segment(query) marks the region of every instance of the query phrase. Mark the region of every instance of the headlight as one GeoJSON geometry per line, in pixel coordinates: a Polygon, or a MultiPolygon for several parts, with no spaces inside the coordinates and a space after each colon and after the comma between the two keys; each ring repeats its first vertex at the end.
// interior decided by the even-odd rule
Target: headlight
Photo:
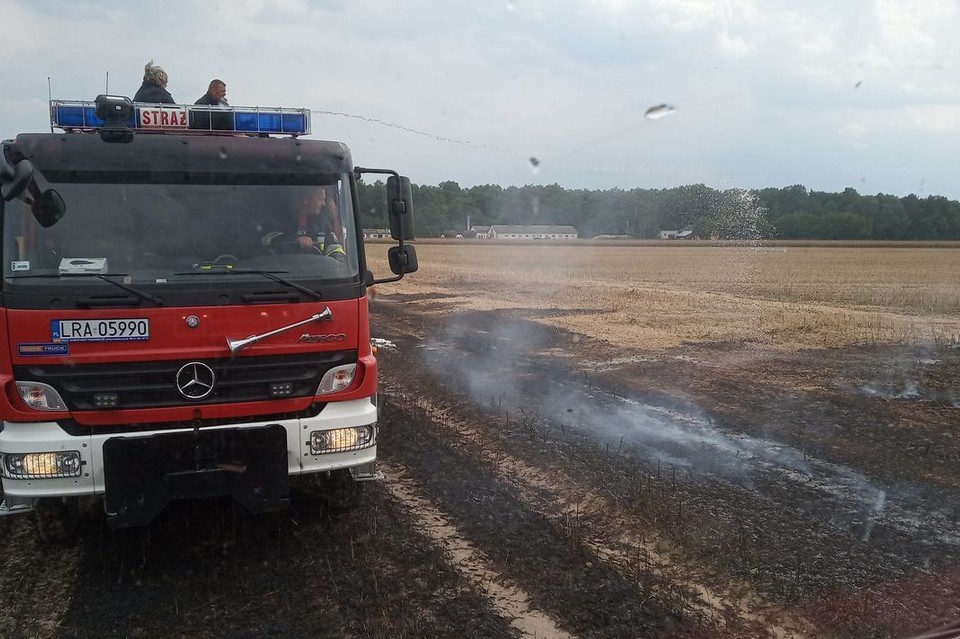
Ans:
{"type": "Polygon", "coordinates": [[[312,454],[316,454],[351,451],[369,447],[375,443],[375,425],[361,426],[310,432],[310,448],[312,454]]]}
{"type": "Polygon", "coordinates": [[[16,385],[21,398],[28,407],[38,410],[49,411],[64,411],[68,410],[65,404],[57,391],[49,385],[37,382],[17,381],[16,385]]]}
{"type": "Polygon", "coordinates": [[[79,451],[60,451],[56,452],[24,453],[7,453],[2,455],[2,465],[3,477],[15,479],[30,479],[75,477],[81,474],[81,461],[79,451]]]}
{"type": "Polygon", "coordinates": [[[347,389],[353,382],[356,372],[357,365],[354,363],[335,367],[326,372],[322,378],[317,391],[317,395],[327,394],[341,391],[347,389]]]}

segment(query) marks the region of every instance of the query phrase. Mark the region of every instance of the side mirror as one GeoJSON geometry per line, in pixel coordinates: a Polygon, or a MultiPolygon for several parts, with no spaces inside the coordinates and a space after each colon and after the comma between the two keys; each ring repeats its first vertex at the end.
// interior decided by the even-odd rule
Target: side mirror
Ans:
{"type": "Polygon", "coordinates": [[[395,176],[390,176],[387,180],[387,185],[389,208],[389,218],[391,237],[396,240],[415,240],[413,219],[414,211],[410,179],[401,175],[399,179],[395,176]]]}
{"type": "Polygon", "coordinates": [[[48,228],[52,226],[62,218],[66,210],[66,205],[59,193],[52,189],[47,189],[40,194],[33,203],[31,207],[32,214],[40,226],[44,228],[48,228]]]}
{"type": "Polygon", "coordinates": [[[0,148],[0,189],[0,195],[6,201],[11,201],[20,195],[26,188],[34,172],[34,168],[32,164],[29,160],[24,159],[16,163],[15,167],[11,167],[3,156],[2,148],[0,148]]]}
{"type": "Polygon", "coordinates": [[[388,261],[391,271],[396,275],[401,276],[407,273],[412,273],[418,271],[418,264],[415,247],[411,245],[405,245],[392,247],[388,251],[388,261]]]}

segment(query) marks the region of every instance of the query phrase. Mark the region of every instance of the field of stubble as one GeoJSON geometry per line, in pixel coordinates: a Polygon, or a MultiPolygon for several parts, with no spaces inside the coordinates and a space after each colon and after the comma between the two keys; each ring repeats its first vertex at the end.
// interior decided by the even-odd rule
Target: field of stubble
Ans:
{"type": "MultiPolygon", "coordinates": [[[[478,408],[482,443],[498,426],[521,431],[548,463],[577,468],[579,479],[608,497],[587,509],[599,519],[636,520],[630,534],[665,551],[653,576],[700,593],[692,607],[705,618],[765,619],[767,633],[777,636],[899,636],[959,616],[958,520],[960,484],[952,470],[960,455],[957,425],[960,421],[960,252],[954,247],[687,246],[503,245],[464,243],[419,245],[422,270],[376,297],[382,314],[408,324],[433,378],[449,392],[447,409],[460,413],[478,408]],[[591,464],[550,447],[577,439],[604,459],[591,464]]],[[[593,529],[601,537],[612,528],[604,523],[593,529]]],[[[628,552],[650,546],[627,542],[628,552]]]]}

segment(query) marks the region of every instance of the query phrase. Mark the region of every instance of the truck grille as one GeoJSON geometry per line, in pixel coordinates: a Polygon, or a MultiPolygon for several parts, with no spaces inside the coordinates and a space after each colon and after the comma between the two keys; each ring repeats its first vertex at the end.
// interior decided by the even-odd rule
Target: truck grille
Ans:
{"type": "Polygon", "coordinates": [[[188,399],[177,388],[177,374],[188,361],[183,360],[56,366],[14,366],[14,375],[17,380],[46,383],[56,389],[70,410],[129,409],[246,402],[313,396],[324,373],[333,367],[357,362],[357,350],[344,351],[302,354],[291,356],[264,356],[190,360],[208,366],[215,376],[213,391],[199,399],[188,399]]]}

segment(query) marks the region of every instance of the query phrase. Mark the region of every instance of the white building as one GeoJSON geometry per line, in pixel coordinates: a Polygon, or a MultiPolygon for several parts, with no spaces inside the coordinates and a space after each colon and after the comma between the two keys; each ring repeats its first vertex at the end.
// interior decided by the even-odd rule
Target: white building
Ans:
{"type": "Polygon", "coordinates": [[[490,239],[490,226],[485,226],[475,225],[469,228],[475,232],[476,239],[490,239]]]}
{"type": "Polygon", "coordinates": [[[663,230],[659,232],[659,239],[663,240],[686,239],[696,239],[692,228],[688,227],[681,230],[663,230]]]}
{"type": "Polygon", "coordinates": [[[521,240],[530,239],[553,240],[562,240],[577,239],[577,230],[571,226],[529,225],[492,225],[489,229],[489,238],[499,240],[521,240]]]}

